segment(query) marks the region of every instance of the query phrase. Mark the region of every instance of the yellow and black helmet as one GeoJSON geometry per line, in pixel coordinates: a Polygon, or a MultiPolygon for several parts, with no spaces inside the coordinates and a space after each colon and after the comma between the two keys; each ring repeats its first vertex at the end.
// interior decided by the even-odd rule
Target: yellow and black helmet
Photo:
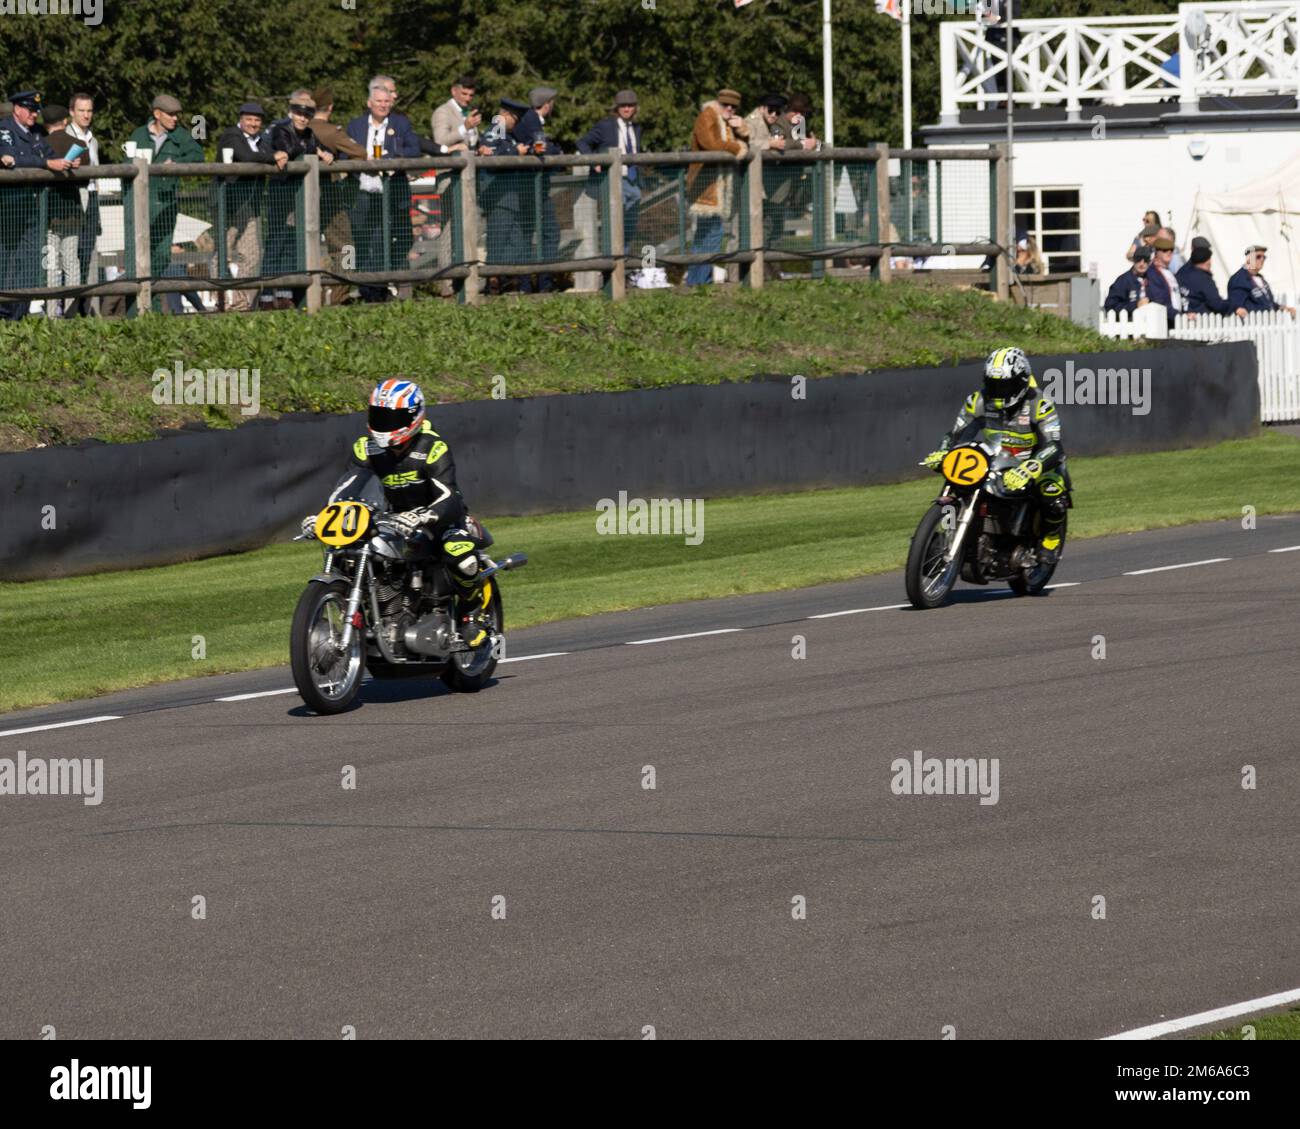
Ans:
{"type": "Polygon", "coordinates": [[[990,354],[985,363],[983,392],[984,403],[987,408],[1001,412],[1009,412],[1018,407],[1028,391],[1033,377],[1031,365],[1025,353],[1019,347],[1008,347],[995,350],[990,354]]]}

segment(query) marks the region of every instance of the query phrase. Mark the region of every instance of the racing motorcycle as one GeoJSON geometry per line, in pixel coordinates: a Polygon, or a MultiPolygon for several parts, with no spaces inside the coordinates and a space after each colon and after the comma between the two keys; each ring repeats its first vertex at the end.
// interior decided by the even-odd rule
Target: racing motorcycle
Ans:
{"type": "MultiPolygon", "coordinates": [[[[1026,487],[1013,491],[1003,485],[1003,474],[1020,463],[1015,456],[1003,450],[1000,442],[989,444],[981,441],[959,445],[948,451],[938,469],[945,479],[945,487],[920,522],[910,544],[905,576],[908,598],[915,609],[936,608],[945,602],[959,578],[979,585],[1006,581],[1018,596],[1039,594],[1051,580],[1057,562],[1039,560],[1040,514],[1034,494],[1026,487]]],[[[1061,529],[1063,551],[1066,531],[1064,522],[1061,529]]]]}
{"type": "Polygon", "coordinates": [[[293,618],[290,640],[292,673],[299,693],[310,708],[321,714],[337,714],[353,703],[360,689],[364,669],[377,679],[436,675],[452,690],[475,693],[488,683],[504,650],[504,616],[497,575],[526,565],[527,555],[518,552],[497,563],[485,551],[494,543],[490,534],[472,517],[463,523],[474,543],[480,566],[471,591],[461,589],[440,559],[436,541],[422,532],[406,539],[392,523],[381,493],[364,490],[331,500],[316,517],[315,536],[324,545],[324,566],[301,595],[293,618]]]}

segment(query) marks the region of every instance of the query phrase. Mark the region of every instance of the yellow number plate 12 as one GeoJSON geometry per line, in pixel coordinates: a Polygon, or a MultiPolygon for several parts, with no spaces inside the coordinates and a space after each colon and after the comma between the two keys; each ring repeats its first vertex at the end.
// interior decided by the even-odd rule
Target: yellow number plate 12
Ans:
{"type": "Polygon", "coordinates": [[[959,486],[974,486],[981,482],[988,472],[989,464],[987,456],[978,448],[966,446],[956,448],[947,454],[942,463],[942,473],[947,480],[959,486]]]}

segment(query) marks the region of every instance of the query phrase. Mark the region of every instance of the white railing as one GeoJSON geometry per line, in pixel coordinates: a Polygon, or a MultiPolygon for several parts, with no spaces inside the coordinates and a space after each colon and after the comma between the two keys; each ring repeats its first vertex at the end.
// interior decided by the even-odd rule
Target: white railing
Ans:
{"type": "Polygon", "coordinates": [[[1253,312],[1243,317],[1205,313],[1177,316],[1172,328],[1168,327],[1166,307],[1153,303],[1130,314],[1105,310],[1099,317],[1098,330],[1103,336],[1120,339],[1145,338],[1210,342],[1251,341],[1256,346],[1262,422],[1300,421],[1300,321],[1285,311],[1253,312]]]}
{"type": "MultiPolygon", "coordinates": [[[[1076,114],[1085,107],[1156,103],[1177,98],[1183,111],[1194,112],[1201,97],[1300,93],[1300,4],[1294,0],[1181,4],[1177,15],[1127,16],[1024,20],[1015,22],[1012,65],[1015,103],[1033,107],[1060,106],[1076,114]],[[1178,76],[1164,67],[1173,55],[1178,55],[1178,76]]],[[[1002,105],[1006,97],[996,89],[1006,85],[1007,57],[1006,47],[988,40],[986,30],[968,19],[945,21],[941,26],[941,110],[943,124],[957,124],[959,110],[1002,105]]]]}

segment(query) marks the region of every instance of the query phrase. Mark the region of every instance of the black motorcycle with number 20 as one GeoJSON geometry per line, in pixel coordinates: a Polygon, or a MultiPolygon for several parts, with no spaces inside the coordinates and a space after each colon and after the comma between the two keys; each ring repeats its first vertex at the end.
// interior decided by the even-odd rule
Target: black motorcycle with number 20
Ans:
{"type": "Polygon", "coordinates": [[[474,519],[467,519],[480,565],[472,591],[462,591],[441,561],[435,540],[421,532],[406,539],[372,498],[334,500],[317,514],[314,537],[324,544],[324,566],[301,595],[292,622],[290,645],[293,677],[304,702],[317,713],[338,714],[356,700],[366,668],[376,678],[435,676],[457,692],[476,692],[488,683],[504,651],[504,616],[497,575],[528,563],[522,552],[495,563],[486,552],[493,539],[474,519]]]}
{"type": "MultiPolygon", "coordinates": [[[[1019,460],[996,444],[977,442],[956,446],[946,454],[938,469],[945,479],[945,487],[920,522],[911,542],[905,574],[908,598],[915,609],[931,609],[944,604],[959,578],[978,585],[1005,581],[1017,595],[1037,595],[1047,586],[1056,568],[1056,561],[1040,561],[1038,552],[1040,516],[1035,496],[1025,488],[1012,491],[1002,483],[1005,472],[1019,465],[1019,460]]],[[[1064,523],[1061,528],[1062,549],[1066,533],[1064,523]]]]}

